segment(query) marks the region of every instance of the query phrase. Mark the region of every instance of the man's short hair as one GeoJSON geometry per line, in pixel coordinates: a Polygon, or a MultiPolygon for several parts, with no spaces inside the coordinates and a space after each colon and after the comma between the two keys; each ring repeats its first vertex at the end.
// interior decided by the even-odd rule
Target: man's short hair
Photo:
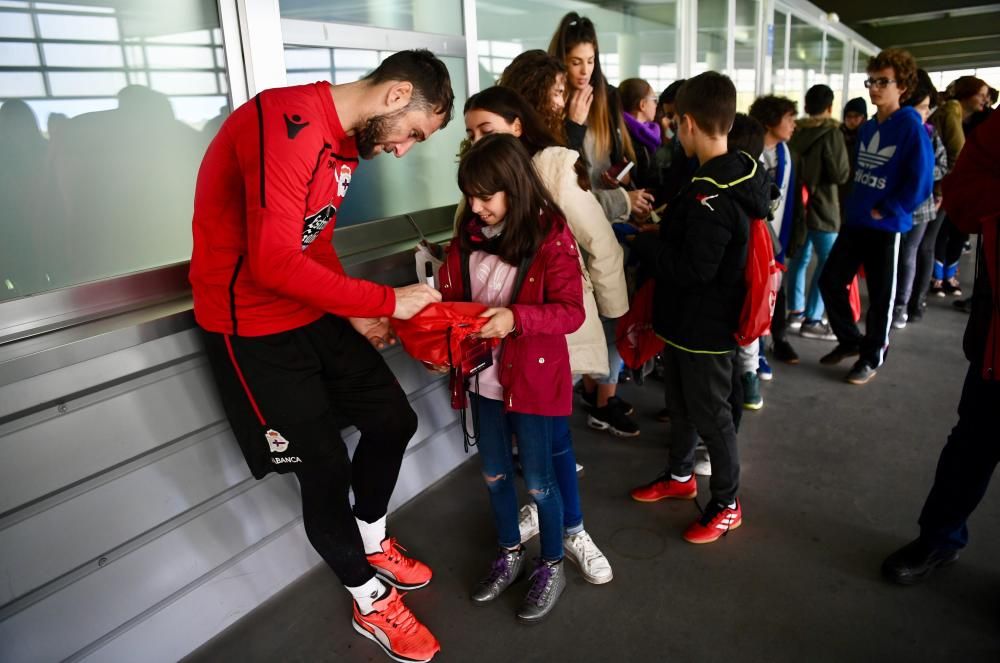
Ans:
{"type": "Polygon", "coordinates": [[[833,105],[834,93],[832,89],[826,85],[822,84],[818,84],[811,87],[807,92],[805,98],[805,111],[809,116],[820,115],[833,105]]]}
{"type": "Polygon", "coordinates": [[[744,151],[755,159],[759,158],[764,148],[764,140],[766,131],[759,121],[750,116],[743,113],[736,113],[731,130],[728,135],[728,147],[730,151],[744,151]]]}
{"type": "Polygon", "coordinates": [[[749,115],[760,122],[767,130],[778,126],[787,114],[797,115],[797,108],[795,102],[785,97],[768,95],[757,98],[750,107],[749,115]]]}
{"type": "Polygon", "coordinates": [[[400,51],[388,57],[373,71],[363,78],[371,84],[376,85],[391,81],[410,82],[413,86],[413,92],[408,110],[421,110],[444,116],[441,128],[445,127],[452,117],[454,98],[448,71],[444,63],[426,49],[400,51]]]}
{"type": "Polygon", "coordinates": [[[915,60],[909,52],[903,49],[890,48],[883,50],[869,59],[866,69],[869,73],[888,68],[893,68],[897,88],[906,90],[900,95],[900,102],[905,101],[913,91],[917,83],[917,65],[915,60]]]}
{"type": "Polygon", "coordinates": [[[736,91],[732,80],[723,74],[713,71],[708,71],[687,80],[678,90],[675,100],[677,115],[689,115],[703,132],[713,136],[723,136],[728,134],[733,122],[736,111],[736,91]]]}

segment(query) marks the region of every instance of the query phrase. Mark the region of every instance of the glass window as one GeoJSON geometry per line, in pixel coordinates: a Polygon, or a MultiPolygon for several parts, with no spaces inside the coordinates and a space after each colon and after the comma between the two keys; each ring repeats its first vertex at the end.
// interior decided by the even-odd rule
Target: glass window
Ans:
{"type": "Polygon", "coordinates": [[[280,14],[282,18],[357,24],[376,27],[442,34],[459,35],[464,33],[461,0],[382,0],[367,2],[336,0],[279,0],[280,14]]]}
{"type": "Polygon", "coordinates": [[[734,51],[734,63],[735,71],[731,72],[737,92],[737,111],[746,112],[755,97],[756,89],[756,74],[757,64],[756,57],[758,0],[736,0],[735,8],[734,51]]]}
{"type": "MultiPolygon", "coordinates": [[[[457,203],[461,195],[456,183],[458,150],[465,133],[460,110],[467,96],[464,58],[441,57],[449,71],[456,100],[455,116],[445,129],[434,134],[426,142],[416,145],[400,160],[385,155],[363,162],[352,178],[350,191],[337,215],[337,226],[341,227],[375,219],[457,203]]],[[[285,47],[285,60],[289,85],[312,83],[322,79],[339,84],[359,80],[393,52],[334,48],[285,47]]]]}
{"type": "Polygon", "coordinates": [[[576,11],[588,17],[594,24],[598,34],[602,70],[613,85],[627,78],[641,76],[659,93],[677,78],[676,2],[667,2],[631,5],[629,15],[622,11],[566,0],[512,0],[505,3],[482,1],[476,3],[477,30],[479,41],[480,87],[491,86],[512,59],[525,50],[538,49],[546,50],[561,19],[568,11],[576,11]]]}
{"type": "Polygon", "coordinates": [[[843,106],[847,101],[843,99],[844,79],[844,43],[832,35],[826,34],[826,48],[825,69],[827,84],[832,89],[834,94],[833,109],[832,113],[834,118],[841,119],[843,106]]]}
{"type": "Polygon", "coordinates": [[[789,64],[781,87],[775,84],[775,94],[786,97],[796,102],[799,113],[803,115],[805,92],[814,84],[826,82],[822,70],[823,32],[817,28],[793,16],[791,22],[790,41],[788,53],[789,64]]]}
{"type": "Polygon", "coordinates": [[[12,39],[0,45],[0,70],[18,66],[19,70],[0,73],[3,101],[0,110],[0,204],[5,220],[0,248],[0,301],[189,260],[191,249],[191,211],[195,179],[204,149],[229,109],[227,76],[221,50],[222,40],[216,0],[176,0],[170,3],[128,3],[126,11],[115,0],[89,0],[80,4],[21,3],[24,12],[4,12],[0,21],[0,36],[12,39]]]}
{"type": "Polygon", "coordinates": [[[787,24],[788,18],[787,14],[775,11],[774,18],[773,48],[772,55],[772,71],[771,92],[778,95],[780,90],[785,90],[787,86],[787,53],[786,42],[788,34],[788,28],[787,24]]]}
{"type": "MultiPolygon", "coordinates": [[[[866,102],[869,113],[869,117],[876,111],[871,104],[868,92],[864,85],[867,75],[866,69],[870,54],[857,50],[856,49],[852,71],[849,75],[848,84],[848,100],[860,97],[866,102]]],[[[839,112],[843,113],[843,107],[841,107],[839,112]]]]}
{"type": "Polygon", "coordinates": [[[698,31],[696,44],[697,48],[697,57],[693,67],[692,76],[710,70],[725,71],[727,63],[728,0],[700,0],[697,4],[697,19],[698,31]]]}

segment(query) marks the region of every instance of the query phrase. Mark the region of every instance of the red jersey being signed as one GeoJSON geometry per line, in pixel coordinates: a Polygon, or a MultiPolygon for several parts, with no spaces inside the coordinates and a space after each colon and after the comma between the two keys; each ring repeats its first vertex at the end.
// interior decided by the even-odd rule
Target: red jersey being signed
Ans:
{"type": "Polygon", "coordinates": [[[306,325],[328,312],[340,316],[374,317],[391,315],[396,304],[392,288],[345,275],[331,241],[337,213],[359,161],[355,142],[342,128],[327,82],[264,91],[229,116],[206,152],[198,175],[193,218],[194,246],[190,269],[197,323],[207,331],[246,336],[273,334],[306,325]]]}

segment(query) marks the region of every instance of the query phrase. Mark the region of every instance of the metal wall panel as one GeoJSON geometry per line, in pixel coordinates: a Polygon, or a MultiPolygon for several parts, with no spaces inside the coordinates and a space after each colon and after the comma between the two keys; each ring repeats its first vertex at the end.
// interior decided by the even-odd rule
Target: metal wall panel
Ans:
{"type": "MultiPolygon", "coordinates": [[[[196,332],[173,320],[162,338],[125,329],[102,355],[85,339],[0,364],[0,448],[5,460],[0,490],[0,570],[7,581],[0,584],[0,659],[7,661],[97,660],[130,662],[140,650],[143,660],[174,660],[191,651],[319,562],[303,533],[297,485],[293,477],[273,475],[257,483],[250,476],[222,414],[196,332]]],[[[446,381],[410,359],[399,347],[383,353],[418,414],[419,428],[411,441],[390,508],[395,509],[468,458],[462,448],[457,414],[450,408],[446,381]]],[[[352,453],[360,434],[353,428],[342,433],[352,453]]]]}

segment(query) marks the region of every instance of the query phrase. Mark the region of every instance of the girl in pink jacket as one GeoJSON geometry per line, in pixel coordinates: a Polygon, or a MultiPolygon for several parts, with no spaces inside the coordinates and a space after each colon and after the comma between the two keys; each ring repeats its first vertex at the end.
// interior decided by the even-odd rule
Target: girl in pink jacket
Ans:
{"type": "Polygon", "coordinates": [[[479,336],[502,339],[494,352],[494,364],[478,375],[478,393],[470,393],[471,407],[478,410],[480,456],[498,535],[499,550],[488,573],[473,591],[472,599],[480,604],[495,599],[525,572],[525,551],[520,541],[511,437],[516,434],[525,484],[539,511],[541,556],[517,619],[534,624],[548,615],[566,586],[563,564],[562,504],[552,465],[552,432],[555,419],[569,415],[572,408],[572,382],[566,336],[578,328],[584,319],[581,276],[576,244],[563,216],[536,175],[527,151],[514,136],[497,134],[480,139],[462,158],[457,179],[468,204],[439,276],[444,300],[475,301],[491,307],[482,314],[489,319],[479,336]]]}

